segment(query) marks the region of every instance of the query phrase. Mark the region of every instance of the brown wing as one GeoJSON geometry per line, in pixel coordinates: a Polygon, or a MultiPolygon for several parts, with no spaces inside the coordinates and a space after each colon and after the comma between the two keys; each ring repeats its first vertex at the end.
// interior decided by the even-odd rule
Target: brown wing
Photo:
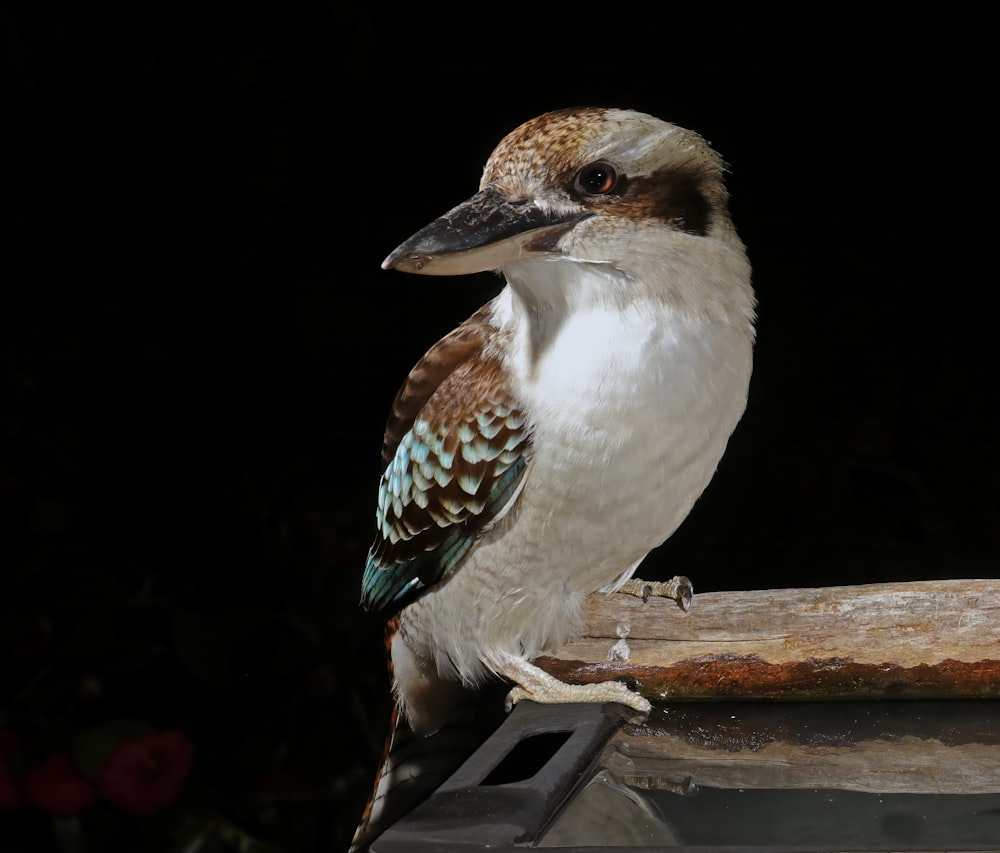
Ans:
{"type": "Polygon", "coordinates": [[[379,492],[376,540],[370,553],[362,585],[362,603],[368,610],[402,606],[454,568],[475,542],[482,528],[502,513],[516,494],[530,454],[529,425],[510,389],[499,357],[488,344],[497,330],[489,324],[485,308],[430,350],[398,394],[386,432],[383,455],[387,460],[379,492]]]}

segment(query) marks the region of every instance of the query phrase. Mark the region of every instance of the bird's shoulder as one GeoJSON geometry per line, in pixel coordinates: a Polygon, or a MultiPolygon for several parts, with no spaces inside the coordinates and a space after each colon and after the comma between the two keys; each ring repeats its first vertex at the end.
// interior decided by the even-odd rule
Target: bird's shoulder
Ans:
{"type": "Polygon", "coordinates": [[[386,425],[382,449],[382,462],[384,466],[390,463],[404,435],[411,429],[418,415],[444,383],[449,380],[454,384],[456,371],[469,370],[469,365],[483,362],[483,356],[497,330],[490,318],[492,303],[487,303],[464,322],[432,346],[412,369],[394,399],[386,425]]]}

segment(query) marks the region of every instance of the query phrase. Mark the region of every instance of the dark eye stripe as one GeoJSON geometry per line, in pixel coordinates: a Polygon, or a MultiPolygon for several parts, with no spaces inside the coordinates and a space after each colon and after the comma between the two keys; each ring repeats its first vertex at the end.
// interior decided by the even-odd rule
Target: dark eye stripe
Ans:
{"type": "Polygon", "coordinates": [[[659,218],[682,231],[701,236],[706,234],[711,223],[712,205],[705,191],[706,178],[699,170],[691,168],[671,168],[658,171],[647,177],[633,181],[629,194],[646,207],[647,215],[659,218]]]}

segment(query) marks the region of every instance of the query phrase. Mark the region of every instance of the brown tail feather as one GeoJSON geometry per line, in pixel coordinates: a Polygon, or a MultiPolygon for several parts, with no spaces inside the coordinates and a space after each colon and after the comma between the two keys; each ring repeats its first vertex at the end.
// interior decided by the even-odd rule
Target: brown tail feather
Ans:
{"type": "MultiPolygon", "coordinates": [[[[397,707],[393,711],[382,760],[376,775],[373,792],[368,801],[350,847],[350,853],[362,853],[387,828],[430,796],[482,743],[503,719],[502,685],[491,685],[481,691],[461,691],[444,724],[439,730],[428,736],[417,735],[412,731],[397,707]]],[[[398,620],[394,619],[386,627],[387,649],[398,628],[398,620]]]]}
{"type": "Polygon", "coordinates": [[[367,804],[351,845],[351,853],[363,852],[387,828],[430,796],[446,779],[452,775],[492,732],[503,717],[503,695],[492,688],[479,692],[466,692],[461,703],[454,708],[446,724],[434,734],[427,736],[415,735],[398,709],[394,709],[383,760],[376,776],[373,792],[367,804]]]}

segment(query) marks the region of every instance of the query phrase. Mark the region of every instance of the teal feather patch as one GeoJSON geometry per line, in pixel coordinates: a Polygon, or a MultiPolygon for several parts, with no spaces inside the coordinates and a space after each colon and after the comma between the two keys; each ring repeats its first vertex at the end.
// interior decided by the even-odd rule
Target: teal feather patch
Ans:
{"type": "Polygon", "coordinates": [[[525,456],[519,456],[495,481],[488,500],[475,506],[464,516],[452,513],[453,521],[445,530],[445,534],[431,550],[423,550],[406,560],[393,561],[385,559],[393,551],[375,546],[369,555],[362,583],[362,604],[365,609],[379,611],[401,608],[454,569],[475,543],[482,528],[500,514],[516,491],[526,465],[525,456]]]}

